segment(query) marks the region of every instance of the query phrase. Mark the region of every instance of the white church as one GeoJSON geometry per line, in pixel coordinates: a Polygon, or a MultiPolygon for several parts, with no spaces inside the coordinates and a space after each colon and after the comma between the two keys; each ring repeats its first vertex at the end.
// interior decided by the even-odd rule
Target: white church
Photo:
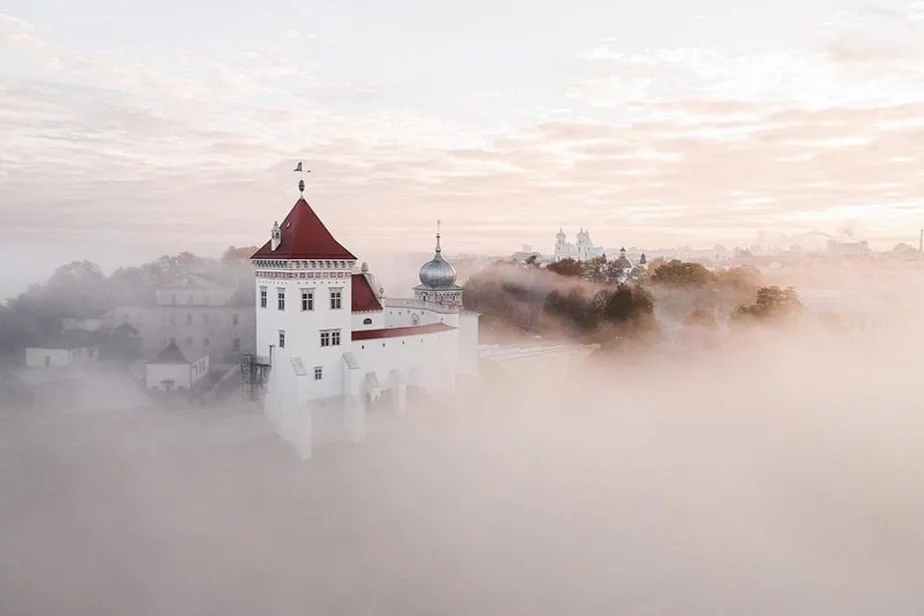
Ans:
{"type": "Polygon", "coordinates": [[[556,236],[556,242],[554,247],[553,258],[554,262],[560,261],[564,259],[573,259],[579,261],[585,261],[600,256],[604,253],[603,248],[595,246],[591,239],[589,231],[581,227],[576,237],[576,243],[567,242],[567,236],[561,228],[556,236]]]}
{"type": "Polygon", "coordinates": [[[269,240],[251,257],[256,279],[256,352],[259,362],[267,367],[264,407],[280,433],[306,458],[310,457],[313,442],[363,440],[366,412],[371,404],[387,403],[400,412],[406,408],[408,391],[452,392],[460,375],[477,376],[478,350],[478,314],[462,309],[462,289],[456,283],[456,269],[443,258],[438,230],[434,257],[422,266],[413,299],[388,299],[365,263],[357,267],[358,257],[337,241],[302,195],[281,222],[273,225],[269,240]]]}

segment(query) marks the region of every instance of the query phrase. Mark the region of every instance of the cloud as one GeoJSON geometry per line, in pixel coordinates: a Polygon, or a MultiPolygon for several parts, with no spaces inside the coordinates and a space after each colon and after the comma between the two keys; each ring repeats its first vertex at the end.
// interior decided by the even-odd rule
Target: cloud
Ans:
{"type": "Polygon", "coordinates": [[[0,84],[1,188],[0,234],[43,239],[77,236],[183,247],[258,242],[268,221],[283,214],[295,194],[292,161],[303,160],[312,170],[308,192],[331,227],[345,241],[362,247],[374,235],[379,248],[405,249],[417,238],[428,249],[433,219],[452,221],[454,250],[511,250],[525,241],[540,247],[567,220],[590,226],[603,244],[746,243],[756,228],[834,229],[845,220],[869,216],[879,233],[892,239],[924,212],[924,106],[924,79],[910,63],[915,48],[904,40],[880,47],[853,33],[870,19],[904,23],[917,19],[911,9],[894,17],[846,16],[835,22],[820,49],[734,53],[712,49],[687,48],[626,52],[607,40],[584,53],[589,73],[573,81],[559,100],[515,111],[516,96],[477,95],[478,113],[453,114],[406,102],[387,89],[339,74],[317,58],[243,46],[231,56],[206,56],[189,52],[152,59],[52,44],[40,28],[14,18],[0,17],[2,43],[30,72],[10,75],[0,84]],[[373,227],[382,221],[407,233],[376,233],[373,227]],[[57,211],[53,218],[36,218],[35,211],[57,211]]]}

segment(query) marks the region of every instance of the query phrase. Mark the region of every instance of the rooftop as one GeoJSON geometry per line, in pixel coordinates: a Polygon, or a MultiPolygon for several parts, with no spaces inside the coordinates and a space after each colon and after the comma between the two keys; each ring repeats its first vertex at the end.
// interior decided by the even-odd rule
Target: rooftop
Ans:
{"type": "Polygon", "coordinates": [[[361,273],[352,275],[351,302],[352,312],[381,311],[382,306],[366,275],[361,273]]]}
{"type": "Polygon", "coordinates": [[[399,337],[421,335],[448,331],[456,329],[443,323],[436,323],[432,324],[369,330],[352,331],[352,341],[358,341],[372,339],[392,338],[399,337]]]}
{"type": "Polygon", "coordinates": [[[205,353],[188,350],[184,350],[180,348],[176,342],[172,342],[155,357],[146,363],[153,364],[179,364],[186,365],[198,360],[205,356],[205,353]]]}
{"type": "Polygon", "coordinates": [[[271,241],[267,241],[250,259],[339,259],[356,260],[356,257],[336,240],[304,198],[302,196],[295,204],[279,226],[281,235],[281,242],[275,251],[271,249],[271,241]]]}

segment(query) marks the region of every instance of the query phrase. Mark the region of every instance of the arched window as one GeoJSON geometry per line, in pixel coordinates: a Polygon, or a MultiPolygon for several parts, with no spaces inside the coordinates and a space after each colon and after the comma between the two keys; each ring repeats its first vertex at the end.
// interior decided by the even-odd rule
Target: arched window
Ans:
{"type": "Polygon", "coordinates": [[[366,318],[363,320],[363,324],[366,325],[371,325],[372,323],[372,319],[370,318],[366,318]]]}

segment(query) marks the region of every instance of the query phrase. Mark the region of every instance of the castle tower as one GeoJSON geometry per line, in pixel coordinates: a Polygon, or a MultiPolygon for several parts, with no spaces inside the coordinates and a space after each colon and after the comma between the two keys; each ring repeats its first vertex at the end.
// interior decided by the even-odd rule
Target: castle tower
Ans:
{"type": "Polygon", "coordinates": [[[278,369],[293,370],[299,377],[299,399],[306,400],[339,397],[342,391],[343,356],[351,349],[351,273],[357,258],[335,239],[305,199],[301,196],[281,223],[273,226],[270,239],[250,258],[255,272],[256,298],[256,352],[258,356],[269,357],[274,371],[278,369]]]}

